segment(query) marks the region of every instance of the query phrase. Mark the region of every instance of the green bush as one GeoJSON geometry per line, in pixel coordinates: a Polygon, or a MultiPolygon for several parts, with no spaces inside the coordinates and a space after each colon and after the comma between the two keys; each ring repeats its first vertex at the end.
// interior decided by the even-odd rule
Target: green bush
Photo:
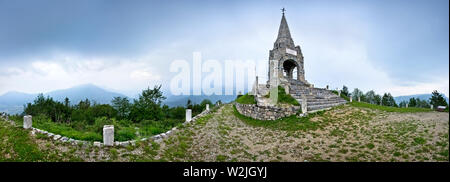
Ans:
{"type": "Polygon", "coordinates": [[[116,141],[125,141],[132,140],[136,138],[136,130],[134,128],[128,127],[124,127],[126,128],[122,128],[116,132],[115,131],[115,136],[114,136],[116,141]]]}

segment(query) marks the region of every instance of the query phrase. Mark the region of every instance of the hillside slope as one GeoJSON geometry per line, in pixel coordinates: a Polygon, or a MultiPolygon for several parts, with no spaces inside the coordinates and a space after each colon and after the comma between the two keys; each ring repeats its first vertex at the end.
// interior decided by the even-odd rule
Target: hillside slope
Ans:
{"type": "Polygon", "coordinates": [[[35,161],[25,156],[17,159],[15,154],[7,153],[11,148],[13,152],[22,150],[16,146],[30,145],[43,155],[42,160],[61,161],[81,160],[86,161],[448,161],[449,125],[449,113],[439,112],[419,112],[411,113],[389,112],[346,104],[327,111],[311,114],[308,118],[298,119],[293,118],[282,120],[262,122],[249,119],[236,114],[231,103],[223,106],[216,111],[201,118],[194,123],[178,128],[175,133],[163,141],[137,142],[135,146],[107,148],[99,148],[91,146],[74,146],[60,143],[56,144],[51,140],[39,135],[32,135],[20,128],[14,128],[1,121],[0,143],[1,147],[0,161],[35,161]],[[15,131],[30,138],[20,139],[23,144],[9,144],[15,141],[15,131]],[[32,143],[24,142],[31,139],[32,143]]]}

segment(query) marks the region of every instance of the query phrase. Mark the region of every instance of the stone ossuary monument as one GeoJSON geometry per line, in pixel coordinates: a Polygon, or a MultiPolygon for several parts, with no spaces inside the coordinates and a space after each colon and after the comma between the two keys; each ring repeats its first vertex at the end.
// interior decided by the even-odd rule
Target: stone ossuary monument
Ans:
{"type": "MultiPolygon", "coordinates": [[[[248,109],[248,105],[244,111],[241,103],[236,105],[239,112],[256,119],[263,119],[266,117],[256,116],[260,114],[248,112],[252,110],[256,112],[262,109],[261,114],[268,111],[266,107],[276,107],[275,103],[271,103],[267,96],[273,88],[284,87],[286,94],[290,95],[300,103],[303,113],[308,112],[331,108],[338,105],[345,104],[346,100],[333,93],[326,88],[316,88],[305,79],[304,62],[304,58],[300,46],[295,46],[294,42],[291,36],[289,28],[285,17],[284,8],[283,9],[281,23],[279,29],[277,38],[274,44],[273,49],[269,51],[269,67],[268,80],[266,84],[259,84],[257,76],[250,95],[254,95],[257,104],[248,109]]],[[[271,120],[286,116],[289,114],[283,114],[276,117],[270,117],[271,120]]],[[[277,112],[278,108],[269,109],[277,112]]]]}

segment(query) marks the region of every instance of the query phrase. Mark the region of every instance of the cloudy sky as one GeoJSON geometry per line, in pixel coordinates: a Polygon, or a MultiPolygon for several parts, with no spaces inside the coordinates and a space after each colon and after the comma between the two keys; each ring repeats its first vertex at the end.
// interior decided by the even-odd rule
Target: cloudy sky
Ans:
{"type": "MultiPolygon", "coordinates": [[[[222,62],[229,60],[241,61],[252,60],[265,67],[268,61],[269,52],[276,38],[281,16],[280,8],[285,7],[287,20],[295,44],[301,46],[305,59],[305,76],[308,81],[318,87],[329,85],[334,89],[346,85],[351,89],[356,87],[366,91],[374,89],[377,93],[391,92],[394,96],[427,93],[437,90],[449,96],[449,6],[447,0],[437,0],[317,1],[308,0],[282,1],[167,1],[132,0],[128,1],[76,0],[0,0],[0,94],[12,91],[35,93],[67,88],[82,84],[90,83],[131,96],[135,95],[146,87],[162,83],[165,90],[176,73],[169,72],[169,65],[175,60],[193,61],[193,52],[201,52],[203,60],[213,59],[222,62]]],[[[262,80],[267,79],[265,70],[257,70],[262,80]]]]}

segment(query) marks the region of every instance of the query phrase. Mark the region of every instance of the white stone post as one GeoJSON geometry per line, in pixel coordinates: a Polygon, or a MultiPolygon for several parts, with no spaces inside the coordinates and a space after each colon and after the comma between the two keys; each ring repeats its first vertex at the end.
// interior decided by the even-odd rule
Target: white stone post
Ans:
{"type": "Polygon", "coordinates": [[[114,125],[104,125],[103,130],[103,142],[104,146],[113,146],[114,142],[114,125]]]}
{"type": "Polygon", "coordinates": [[[406,108],[408,108],[408,103],[406,103],[406,108]]]}
{"type": "Polygon", "coordinates": [[[23,124],[23,128],[26,129],[28,129],[32,127],[32,117],[31,115],[27,115],[25,116],[24,117],[23,124]]]}
{"type": "Polygon", "coordinates": [[[340,98],[341,94],[341,90],[338,90],[338,95],[340,98]]]}
{"type": "Polygon", "coordinates": [[[352,96],[349,97],[350,101],[351,103],[352,101],[352,96]]]}
{"type": "Polygon", "coordinates": [[[307,100],[305,96],[303,96],[301,106],[303,115],[304,114],[307,112],[307,100]]]}
{"type": "Polygon", "coordinates": [[[209,111],[210,110],[209,105],[210,104],[206,104],[206,110],[209,111]]]}
{"type": "Polygon", "coordinates": [[[433,105],[430,105],[430,109],[433,110],[433,105]]]}
{"type": "Polygon", "coordinates": [[[192,119],[192,110],[190,109],[186,109],[186,122],[190,122],[192,119]]]}
{"type": "Polygon", "coordinates": [[[360,96],[358,96],[358,102],[360,102],[360,96]]]}

